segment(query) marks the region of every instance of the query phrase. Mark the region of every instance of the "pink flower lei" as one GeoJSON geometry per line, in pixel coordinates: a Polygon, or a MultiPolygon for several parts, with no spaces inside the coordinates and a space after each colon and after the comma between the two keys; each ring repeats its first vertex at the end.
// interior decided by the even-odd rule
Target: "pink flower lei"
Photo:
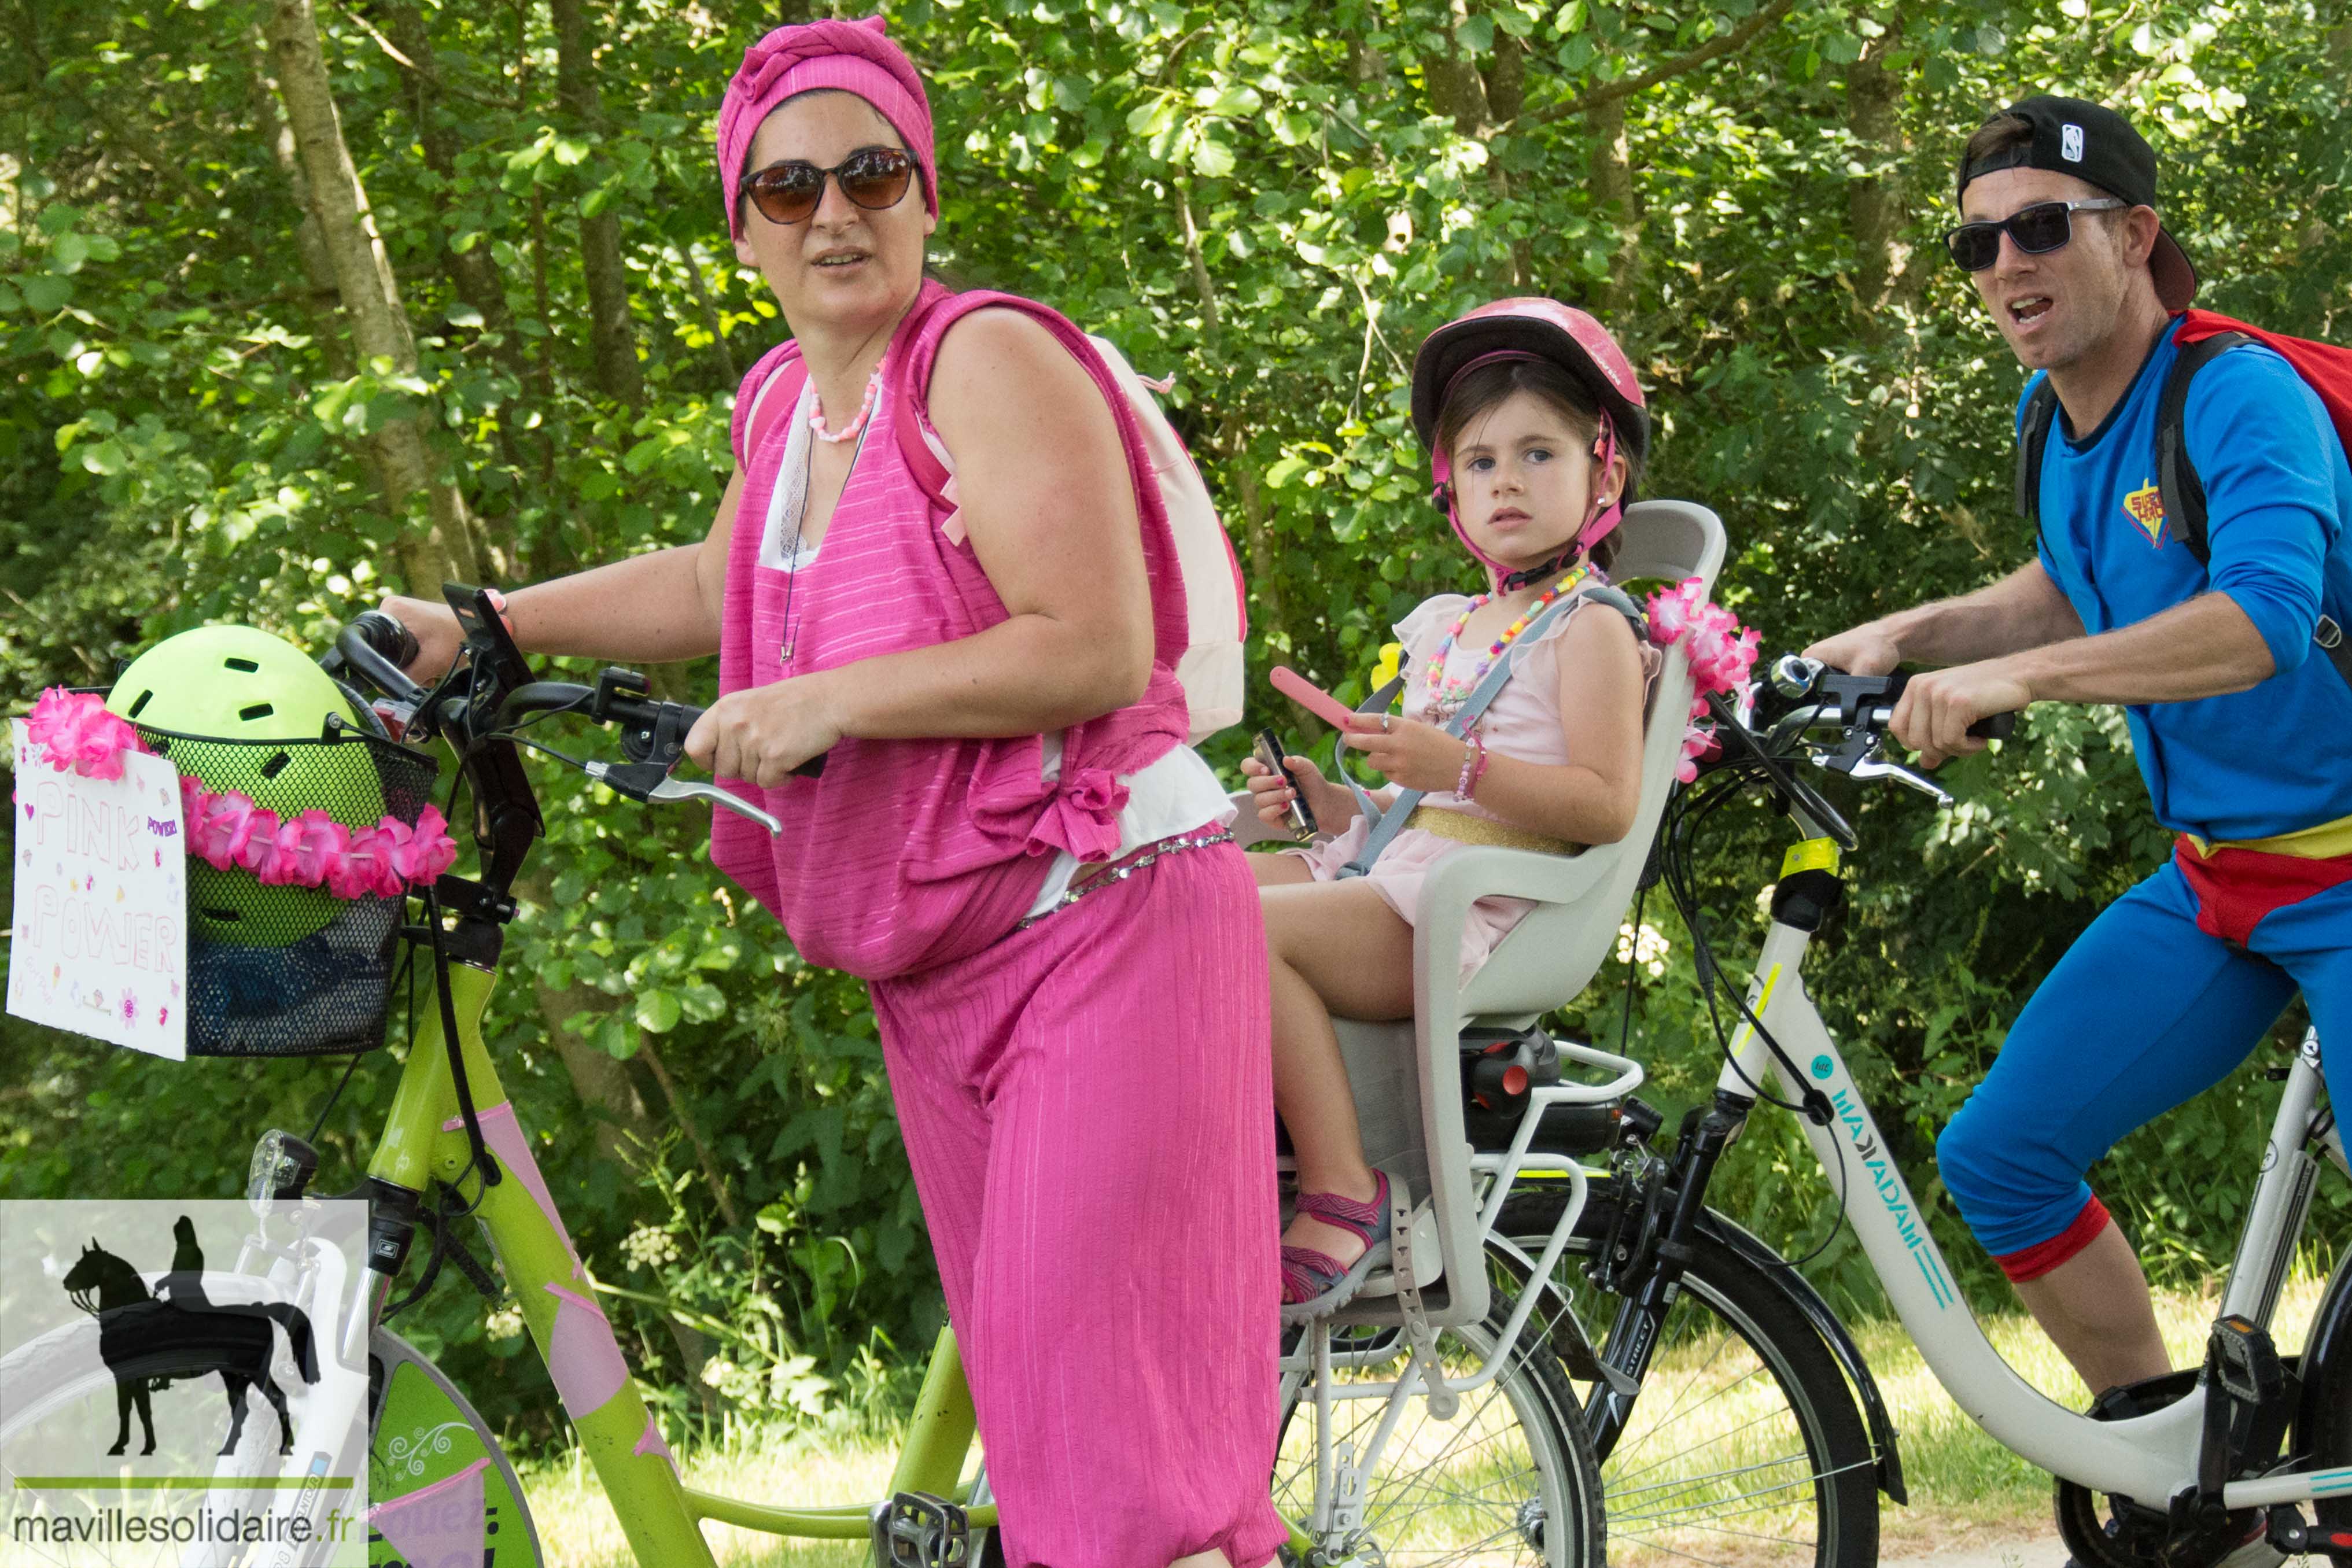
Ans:
{"type": "MultiPolygon", "coordinates": [[[[243,867],[266,885],[323,887],[337,898],[400,897],[413,885],[429,884],[455,862],[457,849],[441,811],[428,804],[413,826],[387,814],[374,826],[351,830],[315,808],[284,821],[240,791],[212,791],[192,775],[179,778],[188,852],[219,871],[243,867]]],[[[26,722],[29,739],[53,767],[100,780],[120,779],[123,751],[148,752],[131,725],[107,710],[100,697],[53,687],[42,693],[26,722]]]]}
{"type": "Polygon", "coordinates": [[[1675,776],[1686,784],[1696,778],[1696,758],[1711,754],[1717,745],[1711,726],[1700,723],[1707,714],[1706,697],[1711,694],[1740,695],[1752,684],[1748,676],[1761,644],[1757,632],[1741,626],[1728,612],[1707,601],[1703,580],[1693,576],[1670,589],[1654,591],[1646,601],[1652,641],[1663,648],[1685,640],[1688,666],[1695,684],[1694,698],[1675,776]]]}

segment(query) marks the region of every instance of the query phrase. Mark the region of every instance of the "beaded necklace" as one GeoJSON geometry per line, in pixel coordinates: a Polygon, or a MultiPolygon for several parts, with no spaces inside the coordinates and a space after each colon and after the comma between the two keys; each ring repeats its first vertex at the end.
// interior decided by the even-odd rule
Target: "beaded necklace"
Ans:
{"type": "Polygon", "coordinates": [[[1430,658],[1424,683],[1429,702],[1441,724],[1450,720],[1461,708],[1508,645],[1550,604],[1589,575],[1589,565],[1580,565],[1538,596],[1491,643],[1475,669],[1466,677],[1446,678],[1448,657],[1471,617],[1494,597],[1491,591],[1474,596],[1430,658]]]}
{"type": "Polygon", "coordinates": [[[811,399],[814,405],[808,418],[809,427],[818,440],[829,444],[838,444],[858,435],[866,425],[877,402],[882,367],[877,363],[866,386],[861,404],[849,423],[837,432],[829,429],[820,400],[811,399]]]}

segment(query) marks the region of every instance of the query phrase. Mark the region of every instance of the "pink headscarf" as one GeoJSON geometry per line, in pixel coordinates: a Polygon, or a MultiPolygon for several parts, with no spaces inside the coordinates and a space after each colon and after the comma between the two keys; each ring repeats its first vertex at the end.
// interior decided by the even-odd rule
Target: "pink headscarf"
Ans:
{"type": "Polygon", "coordinates": [[[852,22],[824,20],[776,28],[748,48],[721,103],[717,139],[718,165],[731,237],[740,237],[738,189],[756,130],[771,111],[793,96],[821,89],[848,90],[870,104],[897,131],[919,167],[926,208],[935,217],[939,210],[931,115],[921,79],[905,52],[887,38],[885,18],[877,16],[852,22]]]}

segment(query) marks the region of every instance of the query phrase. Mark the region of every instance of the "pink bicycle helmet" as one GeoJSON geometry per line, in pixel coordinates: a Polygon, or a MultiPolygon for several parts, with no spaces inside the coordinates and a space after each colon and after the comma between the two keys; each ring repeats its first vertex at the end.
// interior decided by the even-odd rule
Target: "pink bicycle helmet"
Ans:
{"type": "MultiPolygon", "coordinates": [[[[1604,327],[1592,315],[1548,298],[1522,297],[1492,301],[1429,333],[1417,353],[1412,376],[1411,411],[1416,433],[1431,454],[1434,499],[1470,553],[1499,574],[1507,570],[1477,547],[1464,531],[1452,499],[1449,455],[1436,445],[1435,428],[1446,397],[1465,373],[1486,364],[1510,361],[1543,361],[1559,365],[1592,392],[1602,412],[1597,453],[1605,467],[1620,444],[1637,465],[1648,455],[1649,430],[1644,398],[1633,367],[1604,327]]],[[[1591,516],[1573,544],[1576,551],[1587,549],[1619,526],[1625,497],[1620,496],[1591,516]]]]}

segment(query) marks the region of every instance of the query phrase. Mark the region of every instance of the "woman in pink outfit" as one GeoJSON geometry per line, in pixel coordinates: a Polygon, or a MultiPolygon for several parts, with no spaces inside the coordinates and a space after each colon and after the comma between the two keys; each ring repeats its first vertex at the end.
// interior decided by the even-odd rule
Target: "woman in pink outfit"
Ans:
{"type": "MultiPolygon", "coordinates": [[[[762,272],[794,336],[746,377],[735,421],[738,465],[707,540],[516,592],[508,612],[526,648],[636,662],[721,653],[721,695],[688,739],[689,753],[785,823],[776,837],[720,813],[712,856],[780,916],[804,957],[868,979],[902,1126],[973,1393],[1009,1563],[1078,1568],[1267,1563],[1286,1533],[1267,1496],[1277,1425],[1276,1211],[1264,937],[1250,872],[1223,829],[1231,813],[1214,777],[1190,749],[1178,665],[1187,624],[1174,549],[1131,415],[1083,336],[1045,308],[1003,296],[954,296],[922,277],[939,208],[929,111],[919,75],[876,19],[779,27],[748,50],[719,114],[718,172],[739,257],[762,272]],[[906,455],[914,443],[953,476],[936,506],[906,455]],[[821,778],[792,771],[823,754],[821,778]]],[[[416,669],[444,669],[456,652],[455,623],[419,601],[389,604],[426,643],[416,669]]]]}

